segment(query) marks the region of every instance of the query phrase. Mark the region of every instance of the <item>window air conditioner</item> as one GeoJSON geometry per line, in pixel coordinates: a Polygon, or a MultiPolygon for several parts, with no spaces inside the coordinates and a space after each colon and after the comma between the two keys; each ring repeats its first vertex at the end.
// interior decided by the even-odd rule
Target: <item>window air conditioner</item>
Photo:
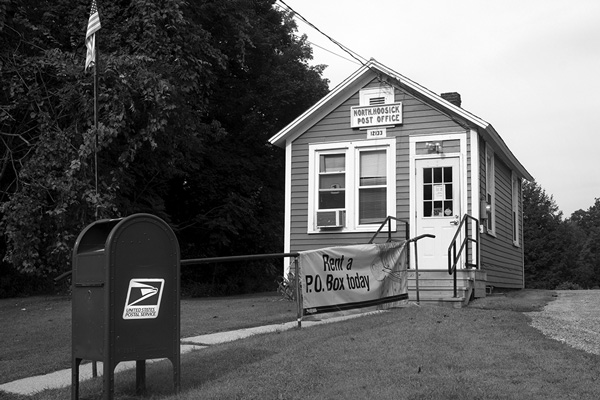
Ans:
{"type": "Polygon", "coordinates": [[[321,211],[317,211],[316,215],[317,223],[317,228],[340,228],[344,227],[345,223],[345,210],[341,209],[339,210],[321,211]]]}

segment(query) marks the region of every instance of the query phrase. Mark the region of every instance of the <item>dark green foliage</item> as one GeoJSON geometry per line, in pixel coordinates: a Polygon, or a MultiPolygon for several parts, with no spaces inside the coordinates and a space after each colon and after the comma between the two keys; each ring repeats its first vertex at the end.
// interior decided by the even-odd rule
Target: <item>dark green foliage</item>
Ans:
{"type": "Polygon", "coordinates": [[[554,288],[592,288],[600,286],[600,226],[600,199],[587,211],[579,210],[572,214],[571,219],[563,220],[562,215],[552,197],[546,194],[545,190],[535,182],[526,182],[524,186],[524,232],[525,254],[525,270],[526,286],[532,288],[556,289],[554,288]]]}
{"type": "Polygon", "coordinates": [[[590,207],[587,211],[579,210],[573,213],[569,222],[574,228],[573,228],[579,235],[579,245],[580,249],[577,260],[577,267],[574,272],[576,278],[576,282],[584,282],[584,287],[591,288],[596,288],[600,287],[600,198],[596,198],[594,205],[590,207]]]}
{"type": "Polygon", "coordinates": [[[32,293],[39,294],[49,294],[66,289],[62,285],[58,287],[54,285],[52,280],[45,277],[41,277],[36,275],[30,275],[21,273],[6,263],[0,263],[0,298],[4,298],[17,297],[32,293]]]}
{"type": "MultiPolygon", "coordinates": [[[[98,1],[102,27],[95,40],[99,56],[99,124],[97,135],[93,128],[93,75],[83,70],[85,55],[84,40],[90,1],[0,0],[0,213],[4,260],[19,272],[52,277],[70,269],[71,249],[80,230],[97,218],[114,218],[147,211],[171,223],[180,241],[183,258],[278,252],[282,249],[283,193],[283,152],[266,144],[269,138],[327,92],[327,81],[321,78],[322,67],[310,67],[311,50],[303,39],[293,35],[296,26],[290,16],[273,8],[274,0],[198,1],[168,0],[98,1]],[[98,141],[98,192],[95,188],[94,157],[96,137],[98,141]]],[[[211,284],[251,291],[256,285],[237,282],[240,273],[220,265],[184,272],[192,278],[207,278],[211,284]]],[[[249,276],[270,272],[270,263],[246,268],[249,276]]]]}
{"type": "Polygon", "coordinates": [[[560,284],[554,289],[559,290],[579,290],[583,289],[581,286],[575,283],[566,281],[560,284]]]}
{"type": "Polygon", "coordinates": [[[560,249],[562,242],[561,231],[562,215],[552,197],[547,195],[544,189],[535,182],[525,182],[523,192],[524,214],[524,232],[526,279],[526,286],[534,288],[552,288],[561,282],[560,272],[564,269],[563,255],[560,249]]]}

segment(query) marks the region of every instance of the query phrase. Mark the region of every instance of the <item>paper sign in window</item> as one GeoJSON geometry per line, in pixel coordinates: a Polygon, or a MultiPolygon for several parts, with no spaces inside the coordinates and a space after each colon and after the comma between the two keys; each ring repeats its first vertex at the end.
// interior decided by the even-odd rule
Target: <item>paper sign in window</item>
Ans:
{"type": "Polygon", "coordinates": [[[446,199],[445,198],[444,193],[444,185],[434,185],[434,193],[433,200],[437,201],[446,199]]]}

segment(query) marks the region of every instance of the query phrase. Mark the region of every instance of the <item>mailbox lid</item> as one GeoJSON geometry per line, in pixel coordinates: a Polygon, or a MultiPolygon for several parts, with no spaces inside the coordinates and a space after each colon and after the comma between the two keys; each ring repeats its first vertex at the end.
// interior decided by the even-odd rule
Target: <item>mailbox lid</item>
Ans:
{"type": "Polygon", "coordinates": [[[111,231],[122,219],[104,219],[89,224],[79,235],[74,247],[72,263],[73,265],[73,274],[72,278],[74,286],[83,285],[95,285],[104,283],[106,278],[106,260],[105,253],[106,243],[111,231]]]}
{"type": "Polygon", "coordinates": [[[118,219],[105,219],[96,221],[88,225],[79,235],[74,247],[74,254],[78,254],[87,252],[91,252],[105,249],[107,240],[112,230],[117,224],[124,219],[120,218],[118,219]]]}

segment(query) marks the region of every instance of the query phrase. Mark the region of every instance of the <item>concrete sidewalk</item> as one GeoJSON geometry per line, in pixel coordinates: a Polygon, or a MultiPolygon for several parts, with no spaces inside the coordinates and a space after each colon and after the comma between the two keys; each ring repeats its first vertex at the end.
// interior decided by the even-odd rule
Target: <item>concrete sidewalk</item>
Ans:
{"type": "MultiPolygon", "coordinates": [[[[277,324],[197,336],[181,339],[181,353],[185,354],[211,346],[246,338],[257,334],[281,332],[294,328],[298,325],[295,321],[282,324],[277,324]]],[[[71,368],[56,372],[22,379],[0,385],[0,391],[23,395],[32,395],[47,389],[54,389],[71,386],[71,368]]],[[[327,323],[337,322],[384,311],[374,311],[366,313],[347,315],[312,321],[308,320],[302,320],[302,328],[306,328],[327,323]]],[[[80,381],[92,379],[92,363],[88,363],[80,365],[80,381]]],[[[114,372],[118,372],[135,368],[135,361],[119,363],[114,372]]],[[[98,374],[102,376],[102,363],[98,361],[98,374]]],[[[161,360],[147,360],[148,364],[161,360]]]]}

